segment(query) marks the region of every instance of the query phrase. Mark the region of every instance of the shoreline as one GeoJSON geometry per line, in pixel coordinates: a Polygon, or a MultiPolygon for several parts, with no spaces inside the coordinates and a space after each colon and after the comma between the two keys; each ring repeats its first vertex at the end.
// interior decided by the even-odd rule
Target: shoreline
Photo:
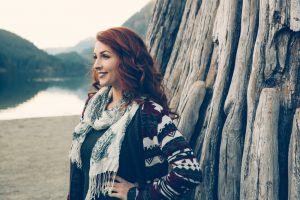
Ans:
{"type": "Polygon", "coordinates": [[[71,115],[69,116],[63,116],[15,119],[5,120],[0,120],[0,155],[1,159],[0,164],[0,199],[14,200],[21,199],[25,200],[52,199],[66,199],[69,185],[69,160],[68,155],[71,145],[71,139],[74,128],[79,121],[80,115],[71,115]]]}
{"type": "Polygon", "coordinates": [[[72,114],[68,115],[62,115],[46,116],[30,117],[19,118],[5,119],[1,119],[0,117],[0,122],[5,121],[20,120],[35,120],[47,118],[58,118],[62,117],[60,118],[69,117],[78,117],[79,120],[80,116],[81,115],[75,114],[72,114]]]}

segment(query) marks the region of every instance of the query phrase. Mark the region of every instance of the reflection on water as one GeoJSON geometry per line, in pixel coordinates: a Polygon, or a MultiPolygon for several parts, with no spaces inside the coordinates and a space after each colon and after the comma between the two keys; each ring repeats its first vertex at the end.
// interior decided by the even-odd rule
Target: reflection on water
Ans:
{"type": "Polygon", "coordinates": [[[82,110],[87,93],[88,87],[88,80],[58,80],[52,81],[38,81],[19,84],[11,85],[7,85],[4,87],[0,86],[0,120],[7,119],[27,118],[36,117],[56,116],[80,114],[82,110]]]}

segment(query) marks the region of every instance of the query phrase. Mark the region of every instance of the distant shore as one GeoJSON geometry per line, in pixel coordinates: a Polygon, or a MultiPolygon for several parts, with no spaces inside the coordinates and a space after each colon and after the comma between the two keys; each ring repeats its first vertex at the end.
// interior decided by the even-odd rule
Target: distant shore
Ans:
{"type": "Polygon", "coordinates": [[[23,119],[7,120],[0,120],[0,155],[1,159],[0,164],[0,199],[11,200],[15,200],[20,199],[24,200],[57,199],[66,199],[69,185],[69,163],[68,154],[71,143],[71,137],[75,126],[79,121],[79,116],[63,116],[61,117],[50,117],[23,119]]]}

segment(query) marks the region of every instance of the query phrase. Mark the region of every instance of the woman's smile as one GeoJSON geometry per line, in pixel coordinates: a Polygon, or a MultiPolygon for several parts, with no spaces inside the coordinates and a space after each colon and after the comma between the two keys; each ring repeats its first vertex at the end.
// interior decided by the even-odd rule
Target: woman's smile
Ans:
{"type": "Polygon", "coordinates": [[[98,76],[99,78],[103,78],[107,73],[108,72],[98,72],[98,76]]]}

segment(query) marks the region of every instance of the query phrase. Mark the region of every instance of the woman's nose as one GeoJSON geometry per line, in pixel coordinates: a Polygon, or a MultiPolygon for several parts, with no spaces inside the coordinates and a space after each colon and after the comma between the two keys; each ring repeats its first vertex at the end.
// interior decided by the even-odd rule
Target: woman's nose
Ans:
{"type": "Polygon", "coordinates": [[[101,63],[97,60],[99,59],[97,59],[94,64],[93,67],[95,70],[100,70],[102,67],[101,63]]]}
{"type": "Polygon", "coordinates": [[[99,65],[94,65],[94,67],[93,67],[95,71],[101,71],[101,70],[103,67],[99,65]]]}

